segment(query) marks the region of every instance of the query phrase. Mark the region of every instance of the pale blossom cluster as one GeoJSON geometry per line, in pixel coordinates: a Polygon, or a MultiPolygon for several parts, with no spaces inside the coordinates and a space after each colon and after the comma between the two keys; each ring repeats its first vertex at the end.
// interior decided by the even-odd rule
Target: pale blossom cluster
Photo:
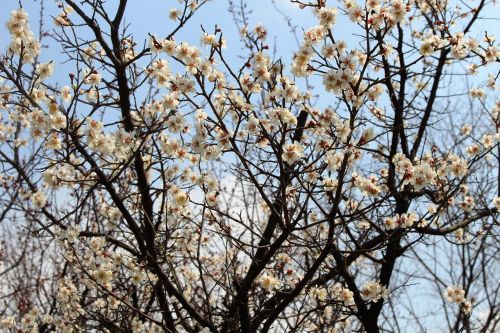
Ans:
{"type": "Polygon", "coordinates": [[[396,214],[395,216],[386,218],[384,221],[384,224],[387,229],[392,230],[398,228],[405,228],[405,229],[413,227],[415,223],[418,219],[417,215],[414,213],[405,213],[401,214],[396,214]]]}
{"type": "Polygon", "coordinates": [[[114,141],[111,135],[107,135],[103,133],[103,123],[97,120],[89,118],[91,119],[88,119],[85,134],[87,138],[87,144],[91,150],[98,151],[105,156],[109,155],[113,152],[114,148],[114,141]]]}
{"type": "Polygon", "coordinates": [[[475,202],[473,197],[471,196],[464,196],[462,202],[460,203],[460,207],[466,212],[470,212],[475,206],[475,202]]]}
{"type": "Polygon", "coordinates": [[[317,12],[317,16],[319,20],[320,25],[324,26],[326,28],[332,28],[335,23],[337,14],[337,10],[334,8],[321,7],[317,12]]]}
{"type": "Polygon", "coordinates": [[[372,280],[364,283],[360,291],[361,297],[365,300],[372,302],[376,302],[382,299],[387,300],[389,297],[389,292],[386,286],[381,285],[378,281],[372,280]]]}
{"type": "Polygon", "coordinates": [[[401,153],[397,153],[392,160],[396,167],[396,171],[402,178],[404,185],[409,184],[413,186],[416,191],[420,190],[426,187],[434,186],[441,182],[439,180],[445,177],[462,177],[466,175],[468,171],[468,164],[466,160],[456,155],[451,153],[441,159],[437,159],[428,153],[424,155],[422,159],[414,163],[401,153]]]}
{"type": "Polygon", "coordinates": [[[43,191],[35,191],[31,196],[31,200],[35,208],[43,208],[47,202],[47,198],[43,191]]]}
{"type": "Polygon", "coordinates": [[[349,306],[353,304],[354,304],[354,295],[352,291],[347,288],[343,287],[341,283],[335,283],[332,287],[332,291],[334,298],[342,302],[345,306],[349,306]]]}
{"type": "Polygon", "coordinates": [[[61,245],[66,246],[69,242],[69,244],[76,243],[80,234],[80,227],[76,225],[65,228],[66,229],[62,229],[58,226],[54,228],[54,234],[61,245]]]}
{"type": "Polygon", "coordinates": [[[100,153],[103,158],[112,156],[120,160],[124,160],[129,157],[135,147],[136,142],[131,134],[120,127],[113,133],[104,133],[104,124],[100,121],[90,118],[86,122],[85,131],[82,133],[86,136],[88,147],[92,150],[100,153]]]}
{"type": "Polygon", "coordinates": [[[283,108],[274,108],[270,110],[266,113],[269,115],[269,119],[274,123],[279,122],[283,123],[284,125],[293,126],[297,124],[297,119],[289,109],[283,108]]]}
{"type": "Polygon", "coordinates": [[[356,173],[352,175],[354,185],[364,196],[373,197],[377,196],[383,192],[387,191],[387,186],[384,184],[379,184],[379,181],[376,176],[373,175],[366,178],[361,176],[356,173]]]}
{"type": "Polygon", "coordinates": [[[496,209],[500,211],[500,197],[495,197],[493,200],[493,204],[496,209]]]}
{"type": "Polygon", "coordinates": [[[437,172],[434,170],[428,160],[424,159],[418,162],[421,162],[417,164],[412,168],[414,169],[408,174],[407,172],[405,175],[404,183],[408,183],[412,185],[418,191],[425,187],[429,186],[436,185],[437,172]]]}
{"type": "Polygon", "coordinates": [[[10,18],[7,23],[7,27],[11,37],[9,48],[11,52],[22,57],[22,61],[26,63],[30,63],[40,54],[41,46],[39,40],[34,35],[29,26],[29,15],[25,10],[21,8],[22,9],[11,11],[10,18]]]}
{"type": "Polygon", "coordinates": [[[113,207],[110,205],[103,203],[99,211],[104,216],[108,222],[108,227],[114,228],[115,223],[116,223],[121,219],[122,215],[121,211],[116,207],[113,207]]]}
{"type": "Polygon", "coordinates": [[[30,133],[34,139],[40,139],[50,133],[48,140],[46,142],[46,146],[50,149],[60,149],[61,145],[61,140],[57,131],[65,129],[67,125],[67,119],[63,112],[60,111],[54,99],[44,96],[44,90],[40,88],[41,89],[34,90],[33,94],[35,99],[40,103],[46,103],[49,112],[40,109],[36,109],[31,112],[28,117],[30,121],[31,132],[30,133]]]}
{"type": "Polygon", "coordinates": [[[15,318],[11,316],[4,316],[0,317],[0,328],[2,331],[9,332],[13,330],[15,331],[28,332],[38,332],[39,325],[44,324],[49,324],[53,322],[53,316],[47,314],[43,314],[41,310],[37,307],[33,307],[21,317],[20,322],[16,322],[15,318]]]}
{"type": "Polygon", "coordinates": [[[2,316],[0,319],[0,329],[6,330],[10,329],[14,327],[16,323],[14,317],[10,316],[2,316]]]}
{"type": "Polygon", "coordinates": [[[263,275],[259,277],[259,281],[262,288],[266,290],[272,290],[278,288],[282,285],[281,281],[276,278],[270,274],[263,274],[263,275]]]}
{"type": "Polygon", "coordinates": [[[407,9],[407,4],[401,0],[393,0],[383,4],[386,6],[382,6],[382,1],[376,0],[372,0],[366,1],[365,8],[361,7],[355,0],[346,0],[343,4],[349,18],[356,23],[360,23],[366,20],[369,24],[370,28],[377,29],[381,29],[384,22],[389,29],[395,26],[399,23],[403,23],[405,20],[407,9]]]}
{"type": "Polygon", "coordinates": [[[269,81],[271,77],[270,69],[271,61],[270,57],[266,53],[262,52],[257,52],[252,59],[252,75],[255,81],[263,83],[269,81]]]}
{"type": "MultiPolygon", "coordinates": [[[[98,43],[96,42],[91,42],[85,47],[80,50],[82,58],[84,59],[89,66],[93,63],[94,59],[102,59],[104,58],[106,54],[104,49],[100,48],[98,43]]],[[[85,72],[87,73],[90,71],[88,70],[85,72]]]]}
{"type": "Polygon", "coordinates": [[[168,62],[164,59],[157,59],[152,63],[150,67],[147,68],[148,74],[155,79],[159,87],[163,87],[168,86],[169,82],[170,82],[171,76],[170,70],[168,62]]]}
{"type": "Polygon", "coordinates": [[[283,151],[282,156],[283,161],[291,165],[292,164],[298,161],[299,161],[305,157],[304,152],[303,154],[304,149],[302,145],[298,143],[293,143],[289,144],[285,144],[283,147],[283,151]]]}
{"type": "MultiPolygon", "coordinates": [[[[68,163],[61,163],[48,167],[42,174],[42,178],[46,186],[53,189],[57,189],[62,186],[73,187],[76,181],[81,180],[81,173],[77,172],[72,164],[68,163]]],[[[72,163],[76,163],[79,161],[71,155],[70,160],[72,163]]]]}
{"type": "Polygon", "coordinates": [[[70,26],[73,24],[69,16],[73,11],[73,8],[70,6],[65,6],[58,15],[54,17],[54,24],[59,27],[70,26]]]}
{"type": "Polygon", "coordinates": [[[444,293],[444,296],[447,301],[461,305],[461,308],[464,313],[469,314],[472,310],[473,305],[471,301],[465,298],[465,292],[461,286],[449,286],[444,293]]]}
{"type": "Polygon", "coordinates": [[[340,94],[343,90],[347,90],[352,85],[356,84],[359,78],[355,75],[352,68],[354,68],[354,62],[348,60],[348,66],[337,69],[333,69],[329,71],[323,75],[323,84],[326,91],[333,92],[336,94],[340,94]]]}
{"type": "Polygon", "coordinates": [[[321,287],[319,288],[314,287],[309,290],[309,296],[320,301],[323,301],[327,299],[328,293],[326,288],[321,287]]]}
{"type": "Polygon", "coordinates": [[[281,97],[287,102],[301,101],[305,98],[307,98],[307,93],[302,95],[297,86],[293,80],[284,76],[278,77],[279,86],[277,84],[270,92],[269,98],[277,98],[281,97]]]}
{"type": "MultiPolygon", "coordinates": [[[[312,72],[309,62],[311,61],[315,54],[314,45],[324,40],[327,35],[328,30],[332,28],[335,23],[337,13],[335,8],[322,7],[315,12],[320,24],[307,30],[304,34],[304,39],[302,44],[294,55],[291,72],[298,77],[302,77],[309,76],[312,72]]],[[[343,52],[344,44],[340,42],[338,46],[337,44],[331,46],[330,50],[326,51],[328,56],[335,54],[335,50],[343,52]]]]}
{"type": "Polygon", "coordinates": [[[432,55],[435,51],[437,49],[443,46],[444,42],[443,41],[439,36],[432,34],[427,38],[423,39],[419,50],[421,55],[428,57],[432,55]]]}
{"type": "Polygon", "coordinates": [[[479,99],[484,100],[486,96],[486,91],[485,93],[484,89],[478,88],[472,88],[469,91],[469,95],[473,98],[475,98],[479,99]]]}
{"type": "Polygon", "coordinates": [[[305,45],[301,45],[299,49],[294,55],[292,66],[292,73],[299,77],[303,77],[311,75],[312,72],[309,66],[309,62],[310,62],[314,55],[314,51],[312,46],[307,44],[303,44],[305,45]]]}
{"type": "Polygon", "coordinates": [[[37,75],[37,79],[41,80],[42,81],[53,75],[54,71],[54,67],[53,62],[49,62],[47,63],[41,63],[36,65],[35,70],[35,74],[37,75]]]}

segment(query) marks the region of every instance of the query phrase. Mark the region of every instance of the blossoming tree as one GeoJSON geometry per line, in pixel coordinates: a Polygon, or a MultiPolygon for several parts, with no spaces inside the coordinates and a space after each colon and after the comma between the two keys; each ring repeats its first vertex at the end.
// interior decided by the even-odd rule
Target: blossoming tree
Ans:
{"type": "MultiPolygon", "coordinates": [[[[190,20],[203,8],[213,5],[207,0],[182,0],[167,14],[176,26],[164,37],[151,32],[149,40],[137,40],[124,20],[128,1],[64,0],[49,32],[38,34],[31,31],[28,13],[20,6],[6,22],[11,44],[0,55],[0,177],[2,184],[0,203],[0,330],[7,332],[411,332],[420,331],[493,332],[499,328],[498,223],[500,204],[500,102],[494,100],[500,55],[494,37],[480,26],[483,18],[498,10],[492,1],[378,0],[336,2],[321,0],[291,2],[316,16],[317,25],[294,31],[300,42],[294,54],[273,56],[265,26],[248,27],[245,2],[227,4],[241,32],[242,58],[228,57],[224,29],[190,26],[190,20]],[[48,38],[62,50],[62,58],[42,63],[42,38],[48,38]],[[199,32],[202,40],[184,41],[176,37],[183,28],[199,32]],[[73,70],[56,84],[51,79],[61,62],[73,70]],[[336,31],[349,23],[353,38],[341,41],[336,31]],[[431,306],[435,321],[425,322],[431,306]]],[[[285,11],[276,7],[291,27],[285,11]]]]}

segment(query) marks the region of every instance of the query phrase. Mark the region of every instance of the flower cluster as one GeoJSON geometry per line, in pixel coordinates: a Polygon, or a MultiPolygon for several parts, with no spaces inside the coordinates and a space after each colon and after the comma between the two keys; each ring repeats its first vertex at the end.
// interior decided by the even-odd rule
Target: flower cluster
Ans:
{"type": "Polygon", "coordinates": [[[15,54],[22,56],[22,61],[26,63],[30,63],[40,54],[41,46],[38,39],[34,35],[29,26],[29,14],[23,9],[22,9],[12,11],[7,26],[8,30],[11,35],[11,41],[8,49],[15,54]]]}
{"type": "Polygon", "coordinates": [[[460,304],[461,308],[464,313],[469,314],[472,310],[473,305],[471,301],[466,299],[465,296],[465,292],[462,287],[458,286],[449,286],[444,293],[444,296],[447,301],[454,303],[460,304]]]}
{"type": "Polygon", "coordinates": [[[277,279],[271,275],[267,274],[263,274],[259,279],[260,284],[262,288],[268,290],[272,290],[280,287],[281,286],[281,282],[277,279]]]}
{"type": "Polygon", "coordinates": [[[345,306],[349,306],[353,304],[354,304],[354,295],[352,291],[347,288],[343,287],[340,283],[335,283],[332,288],[332,291],[335,298],[344,303],[345,306]]]}
{"type": "Polygon", "coordinates": [[[282,157],[283,161],[291,165],[292,164],[304,158],[305,156],[303,152],[304,148],[300,144],[296,143],[291,143],[293,144],[287,144],[283,146],[283,150],[282,157]]]}
{"type": "Polygon", "coordinates": [[[418,218],[416,214],[414,213],[404,213],[402,214],[397,214],[393,217],[389,217],[384,220],[385,227],[390,230],[395,229],[398,227],[403,228],[409,228],[413,227],[418,218]]]}
{"type": "Polygon", "coordinates": [[[361,297],[365,300],[372,302],[376,302],[381,299],[387,300],[389,296],[389,292],[388,289],[377,281],[372,280],[365,283],[364,284],[360,290],[361,297]]]}

